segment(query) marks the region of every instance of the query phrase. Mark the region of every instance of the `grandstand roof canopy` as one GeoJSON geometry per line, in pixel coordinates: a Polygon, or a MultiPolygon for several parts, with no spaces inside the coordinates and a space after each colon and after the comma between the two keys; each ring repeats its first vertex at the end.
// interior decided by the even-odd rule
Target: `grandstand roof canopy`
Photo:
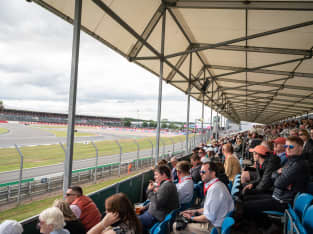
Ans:
{"type": "MultiPolygon", "coordinates": [[[[83,0],[82,15],[82,30],[94,37],[130,60],[159,76],[160,72],[160,61],[164,61],[164,68],[163,79],[186,94],[190,83],[190,94],[196,99],[204,103],[228,118],[236,122],[241,120],[253,122],[268,123],[312,111],[313,105],[313,62],[312,57],[313,35],[313,1],[261,1],[253,0],[249,1],[173,0],[135,0],[131,1],[119,0],[83,0]],[[164,44],[164,56],[161,49],[162,27],[163,21],[165,25],[164,44]]],[[[73,23],[75,0],[32,0],[69,22],[73,23]]]]}

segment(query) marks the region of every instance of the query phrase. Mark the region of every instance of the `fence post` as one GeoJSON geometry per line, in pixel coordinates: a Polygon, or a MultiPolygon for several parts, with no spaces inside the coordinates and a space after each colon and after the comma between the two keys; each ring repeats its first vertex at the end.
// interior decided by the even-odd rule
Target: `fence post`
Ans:
{"type": "Polygon", "coordinates": [[[175,148],[175,141],[171,138],[169,138],[172,143],[172,152],[174,155],[175,150],[174,152],[175,148]]]}
{"type": "Polygon", "coordinates": [[[136,140],[135,138],[134,141],[137,147],[137,156],[136,169],[138,169],[139,165],[139,161],[140,147],[137,141],[136,140]]]}
{"type": "Polygon", "coordinates": [[[94,179],[94,183],[96,183],[97,178],[97,174],[98,160],[98,150],[94,142],[92,140],[91,143],[95,149],[96,153],[96,160],[95,164],[94,179]]]}
{"type": "Polygon", "coordinates": [[[153,144],[151,140],[147,139],[148,141],[149,142],[150,142],[152,149],[152,153],[151,157],[153,158],[153,144]]]}
{"type": "Polygon", "coordinates": [[[19,206],[20,203],[21,195],[21,185],[22,181],[23,165],[23,159],[24,157],[22,153],[16,144],[14,145],[19,154],[20,158],[20,168],[19,179],[18,194],[18,198],[17,202],[19,206]]]}
{"type": "Polygon", "coordinates": [[[163,146],[162,149],[163,147],[163,157],[164,159],[165,151],[165,145],[163,139],[160,138],[160,140],[163,146]]]}
{"type": "Polygon", "coordinates": [[[118,145],[120,149],[119,164],[118,176],[120,177],[121,173],[121,169],[122,157],[122,148],[119,142],[117,141],[119,140],[115,140],[116,144],[118,145]]]}

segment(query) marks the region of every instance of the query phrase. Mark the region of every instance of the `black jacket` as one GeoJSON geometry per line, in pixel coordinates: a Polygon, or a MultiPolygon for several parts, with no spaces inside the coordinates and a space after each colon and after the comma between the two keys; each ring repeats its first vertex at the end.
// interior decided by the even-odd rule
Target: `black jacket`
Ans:
{"type": "Polygon", "coordinates": [[[274,186],[273,196],[274,198],[283,202],[289,202],[293,201],[295,195],[299,192],[305,192],[307,184],[309,180],[309,170],[308,165],[304,158],[300,156],[293,156],[289,157],[287,162],[283,168],[281,174],[275,179],[274,186]],[[291,188],[287,187],[291,186],[291,188]]]}
{"type": "Polygon", "coordinates": [[[75,220],[71,221],[65,221],[65,225],[66,224],[64,228],[68,230],[72,234],[86,234],[86,232],[84,226],[81,222],[80,220],[75,220]]]}
{"type": "Polygon", "coordinates": [[[269,155],[271,156],[266,157],[261,167],[260,167],[259,163],[256,163],[256,173],[257,177],[254,181],[250,182],[254,185],[253,186],[256,191],[261,192],[271,191],[273,186],[272,175],[273,172],[280,168],[280,161],[279,157],[273,155],[269,155]]]}
{"type": "Polygon", "coordinates": [[[305,159],[306,160],[307,160],[309,164],[310,170],[311,175],[313,175],[313,140],[311,139],[309,139],[305,145],[303,149],[303,150],[302,154],[305,159]]]}

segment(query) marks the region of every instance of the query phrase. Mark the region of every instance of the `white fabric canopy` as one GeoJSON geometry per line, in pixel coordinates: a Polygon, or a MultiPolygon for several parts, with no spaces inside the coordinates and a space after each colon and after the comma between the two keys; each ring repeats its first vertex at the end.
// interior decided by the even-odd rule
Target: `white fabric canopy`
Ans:
{"type": "MultiPolygon", "coordinates": [[[[226,117],[236,122],[245,121],[264,123],[268,123],[312,111],[313,105],[313,62],[312,57],[313,35],[313,1],[216,1],[204,0],[200,1],[190,0],[134,0],[130,1],[120,0],[83,0],[82,15],[82,30],[137,64],[159,76],[160,71],[162,16],[166,14],[165,23],[164,74],[163,79],[187,94],[189,82],[191,83],[191,95],[196,99],[202,102],[204,94],[204,103],[226,117]],[[190,52],[192,52],[191,75],[190,71],[190,52]]],[[[32,0],[43,7],[72,23],[73,19],[75,0],[32,0]]]]}

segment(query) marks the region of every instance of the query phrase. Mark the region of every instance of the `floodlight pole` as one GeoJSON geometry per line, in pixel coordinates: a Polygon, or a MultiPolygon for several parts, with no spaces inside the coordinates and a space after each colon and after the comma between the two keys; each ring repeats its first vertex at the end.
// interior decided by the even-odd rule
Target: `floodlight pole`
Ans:
{"type": "Polygon", "coordinates": [[[189,151],[188,149],[189,149],[188,145],[189,141],[189,123],[190,107],[190,100],[191,84],[191,77],[192,73],[191,75],[192,69],[192,53],[190,53],[190,57],[189,70],[189,77],[188,88],[187,105],[187,114],[186,131],[186,153],[190,152],[189,151]]]}
{"type": "Polygon", "coordinates": [[[72,180],[72,166],[73,156],[74,134],[75,120],[76,102],[77,88],[78,68],[79,54],[80,34],[81,20],[82,0],[75,0],[75,4],[74,27],[73,33],[72,56],[71,72],[70,89],[69,101],[68,118],[67,141],[66,154],[64,164],[64,173],[63,194],[65,195],[68,188],[71,184],[72,180]]]}
{"type": "Polygon", "coordinates": [[[160,68],[159,87],[158,97],[158,101],[157,120],[157,129],[156,144],[156,148],[155,165],[157,165],[159,155],[160,135],[160,127],[161,115],[162,95],[162,88],[163,74],[164,56],[164,52],[165,32],[166,14],[166,10],[165,10],[162,17],[162,26],[161,45],[161,49],[160,68]]]}

